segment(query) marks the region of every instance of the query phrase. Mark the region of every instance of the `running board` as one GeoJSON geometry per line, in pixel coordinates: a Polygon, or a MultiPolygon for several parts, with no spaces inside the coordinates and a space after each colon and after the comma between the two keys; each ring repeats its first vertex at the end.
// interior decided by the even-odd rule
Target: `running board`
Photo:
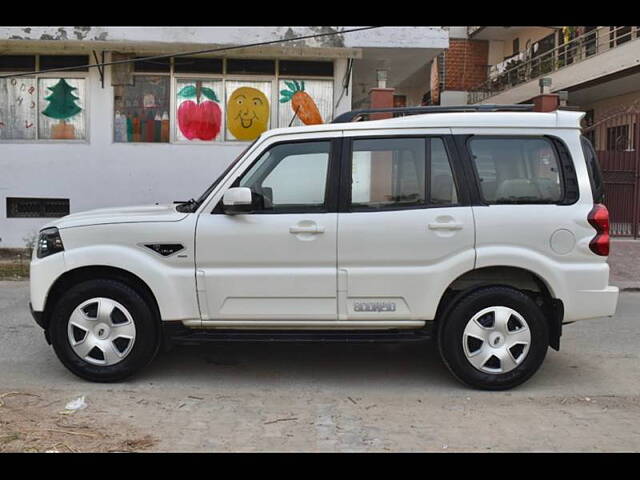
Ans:
{"type": "Polygon", "coordinates": [[[425,327],[425,321],[394,320],[380,321],[354,320],[331,320],[327,321],[321,320],[278,320],[276,321],[266,320],[185,320],[181,323],[186,327],[200,329],[249,329],[272,330],[284,329],[288,330],[292,329],[309,330],[348,330],[407,329],[415,329],[425,327]]]}
{"type": "Polygon", "coordinates": [[[182,328],[178,331],[166,331],[165,333],[172,343],[180,345],[191,345],[212,342],[305,342],[309,343],[342,342],[362,343],[381,342],[421,341],[430,338],[431,334],[430,329],[370,331],[362,330],[331,331],[323,330],[260,330],[244,331],[215,329],[217,330],[195,330],[182,328]]]}

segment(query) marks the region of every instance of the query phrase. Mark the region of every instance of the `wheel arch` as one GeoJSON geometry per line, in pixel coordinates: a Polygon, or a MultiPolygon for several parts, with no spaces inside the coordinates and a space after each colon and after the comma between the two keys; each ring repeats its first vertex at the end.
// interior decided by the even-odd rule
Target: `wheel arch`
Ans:
{"type": "Polygon", "coordinates": [[[51,313],[64,292],[70,288],[84,281],[100,278],[111,279],[120,281],[136,291],[140,294],[154,314],[159,323],[161,319],[159,306],[156,298],[151,289],[144,280],[129,271],[117,267],[100,265],[94,265],[92,266],[83,266],[68,271],[59,276],[53,284],[50,289],[46,299],[43,315],[43,326],[47,331],[49,324],[51,313]]]}
{"type": "Polygon", "coordinates": [[[491,286],[501,286],[513,288],[522,291],[530,296],[543,311],[549,327],[549,345],[556,350],[559,350],[560,337],[562,333],[562,323],[564,315],[564,307],[563,302],[555,297],[552,289],[547,281],[537,273],[524,268],[504,265],[494,265],[470,270],[459,276],[449,284],[441,296],[436,312],[434,324],[436,337],[438,333],[438,326],[440,322],[445,320],[452,308],[464,297],[476,290],[491,286]]]}

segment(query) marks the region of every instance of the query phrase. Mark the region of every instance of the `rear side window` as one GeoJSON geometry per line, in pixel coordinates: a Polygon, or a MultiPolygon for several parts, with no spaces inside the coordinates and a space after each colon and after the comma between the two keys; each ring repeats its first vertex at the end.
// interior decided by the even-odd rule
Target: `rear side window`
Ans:
{"type": "Polygon", "coordinates": [[[564,197],[563,185],[558,158],[553,145],[546,138],[534,137],[495,138],[478,136],[470,139],[469,146],[480,183],[481,193],[485,202],[489,204],[528,204],[559,203],[564,197]]]}
{"type": "Polygon", "coordinates": [[[581,142],[592,190],[594,203],[603,203],[604,199],[604,188],[601,170],[595,151],[591,143],[585,136],[581,137],[581,142]]]}
{"type": "Polygon", "coordinates": [[[417,208],[427,206],[438,206],[455,205],[458,201],[456,188],[446,148],[441,138],[408,137],[398,138],[357,139],[352,143],[352,170],[351,209],[356,211],[390,209],[417,208]]]}

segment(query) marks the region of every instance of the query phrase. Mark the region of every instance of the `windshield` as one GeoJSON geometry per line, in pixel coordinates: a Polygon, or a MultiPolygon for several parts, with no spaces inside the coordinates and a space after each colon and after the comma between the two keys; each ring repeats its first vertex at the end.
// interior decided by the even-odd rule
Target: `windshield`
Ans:
{"type": "Polygon", "coordinates": [[[233,168],[243,157],[248,150],[252,148],[254,144],[261,138],[259,137],[246,147],[230,164],[205,191],[197,200],[192,199],[187,202],[181,204],[176,207],[179,212],[195,212],[199,206],[203,203],[213,190],[220,182],[233,168]]]}

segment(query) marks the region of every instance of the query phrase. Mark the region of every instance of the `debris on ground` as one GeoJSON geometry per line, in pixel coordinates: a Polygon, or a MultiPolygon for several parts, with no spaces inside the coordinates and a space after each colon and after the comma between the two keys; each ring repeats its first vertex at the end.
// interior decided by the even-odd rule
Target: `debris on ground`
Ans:
{"type": "Polygon", "coordinates": [[[21,392],[13,391],[11,392],[7,392],[0,395],[0,407],[4,406],[4,402],[3,399],[8,397],[11,396],[21,396],[19,395],[26,396],[39,397],[39,395],[34,394],[25,392],[21,392]]]}
{"type": "Polygon", "coordinates": [[[287,421],[293,421],[299,419],[296,417],[290,417],[288,418],[281,418],[266,422],[264,422],[264,425],[273,424],[278,422],[287,421]]]}
{"type": "Polygon", "coordinates": [[[84,395],[67,403],[68,412],[77,412],[73,417],[56,415],[55,398],[55,394],[48,394],[45,398],[33,393],[13,391],[0,394],[0,452],[49,453],[102,452],[136,452],[151,448],[157,442],[154,438],[126,422],[107,419],[94,414],[89,418],[87,413],[83,412],[87,404],[84,395]],[[25,395],[34,398],[29,401],[21,401],[19,397],[25,395]]]}
{"type": "Polygon", "coordinates": [[[58,413],[65,415],[69,415],[75,413],[76,411],[84,409],[88,406],[85,399],[85,395],[78,398],[67,403],[64,411],[58,413]]]}

